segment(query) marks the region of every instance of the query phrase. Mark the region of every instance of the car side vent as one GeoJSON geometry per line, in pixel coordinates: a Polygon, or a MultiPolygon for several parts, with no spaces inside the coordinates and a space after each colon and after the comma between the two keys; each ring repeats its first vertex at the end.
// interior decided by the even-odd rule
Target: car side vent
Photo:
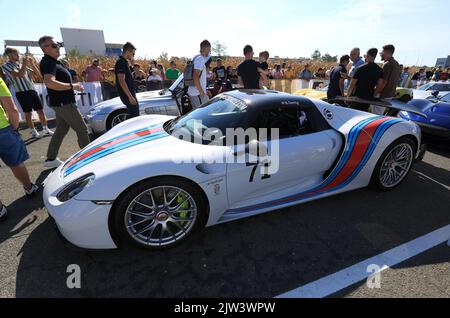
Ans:
{"type": "Polygon", "coordinates": [[[205,165],[204,164],[200,164],[196,166],[196,169],[200,172],[204,174],[209,175],[210,173],[207,169],[205,165]]]}

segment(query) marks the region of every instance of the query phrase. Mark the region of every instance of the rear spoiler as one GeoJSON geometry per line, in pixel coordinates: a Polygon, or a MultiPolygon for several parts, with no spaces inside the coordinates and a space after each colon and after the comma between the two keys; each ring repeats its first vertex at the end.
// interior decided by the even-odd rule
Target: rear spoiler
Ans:
{"type": "Polygon", "coordinates": [[[389,100],[381,99],[367,100],[356,97],[341,97],[339,96],[334,99],[327,101],[330,103],[340,102],[339,103],[345,102],[347,104],[355,103],[356,104],[372,105],[377,106],[384,107],[389,110],[388,113],[389,116],[397,116],[399,112],[403,111],[418,115],[425,118],[428,118],[426,114],[425,114],[420,110],[414,106],[395,99],[389,100]]]}

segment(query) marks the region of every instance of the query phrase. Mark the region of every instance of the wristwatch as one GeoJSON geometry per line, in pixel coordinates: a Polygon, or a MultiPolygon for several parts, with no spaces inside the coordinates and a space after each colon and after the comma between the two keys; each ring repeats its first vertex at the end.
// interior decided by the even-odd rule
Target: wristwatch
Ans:
{"type": "Polygon", "coordinates": [[[73,91],[74,89],[72,82],[71,84],[70,82],[70,87],[73,91]]]}

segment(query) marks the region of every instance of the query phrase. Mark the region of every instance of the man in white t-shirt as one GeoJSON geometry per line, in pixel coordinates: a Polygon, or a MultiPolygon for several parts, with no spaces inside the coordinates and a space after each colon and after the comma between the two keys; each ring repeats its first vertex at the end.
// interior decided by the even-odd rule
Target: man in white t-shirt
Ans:
{"type": "Polygon", "coordinates": [[[200,54],[194,57],[193,62],[194,66],[194,70],[193,79],[196,86],[189,86],[188,93],[191,103],[193,110],[198,108],[209,100],[207,93],[207,70],[205,64],[209,60],[211,51],[211,45],[208,40],[204,40],[200,45],[200,54]]]}

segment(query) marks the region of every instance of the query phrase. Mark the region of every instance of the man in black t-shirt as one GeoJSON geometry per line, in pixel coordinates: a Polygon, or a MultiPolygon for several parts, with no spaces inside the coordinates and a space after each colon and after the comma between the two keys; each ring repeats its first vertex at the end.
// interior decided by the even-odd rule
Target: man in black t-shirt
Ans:
{"type": "Polygon", "coordinates": [[[335,67],[332,71],[330,75],[330,82],[327,93],[328,100],[334,99],[338,96],[344,96],[344,84],[347,73],[347,67],[350,62],[350,55],[345,55],[341,57],[339,66],[335,67]]]}
{"type": "Polygon", "coordinates": [[[261,64],[253,60],[254,53],[253,49],[250,45],[246,45],[244,51],[245,61],[238,66],[238,70],[239,84],[244,86],[245,89],[260,89],[260,75],[258,69],[261,64]]]}
{"type": "Polygon", "coordinates": [[[129,61],[134,58],[136,49],[131,43],[127,42],[123,48],[123,52],[116,63],[115,68],[116,83],[119,96],[122,102],[127,108],[129,118],[139,117],[140,113],[139,106],[136,95],[136,85],[130,67],[129,61]]]}
{"type": "Polygon", "coordinates": [[[213,69],[213,73],[215,74],[216,79],[221,81],[222,82],[226,80],[227,78],[227,74],[226,69],[223,65],[222,63],[222,59],[218,58],[216,62],[217,64],[217,66],[213,69]]]}
{"type": "Polygon", "coordinates": [[[54,41],[53,37],[45,36],[39,40],[39,45],[45,54],[40,63],[40,72],[44,79],[44,84],[46,85],[49,98],[49,106],[55,111],[56,117],[56,130],[50,142],[44,167],[48,169],[56,168],[63,163],[57,157],[61,145],[70,128],[72,128],[77,134],[79,147],[82,149],[90,143],[88,128],[76,104],[74,90],[80,91],[84,91],[83,86],[79,83],[72,83],[72,78],[70,73],[58,59],[60,56],[60,45],[54,41]]]}
{"type": "MultiPolygon", "coordinates": [[[[369,100],[373,100],[375,92],[375,87],[382,84],[383,74],[383,70],[374,62],[378,54],[378,49],[374,48],[368,51],[365,57],[366,64],[360,67],[356,72],[350,84],[348,92],[348,96],[355,96],[362,99],[369,100]]],[[[368,111],[369,105],[351,105],[351,108],[357,109],[363,111],[368,111]]]]}

